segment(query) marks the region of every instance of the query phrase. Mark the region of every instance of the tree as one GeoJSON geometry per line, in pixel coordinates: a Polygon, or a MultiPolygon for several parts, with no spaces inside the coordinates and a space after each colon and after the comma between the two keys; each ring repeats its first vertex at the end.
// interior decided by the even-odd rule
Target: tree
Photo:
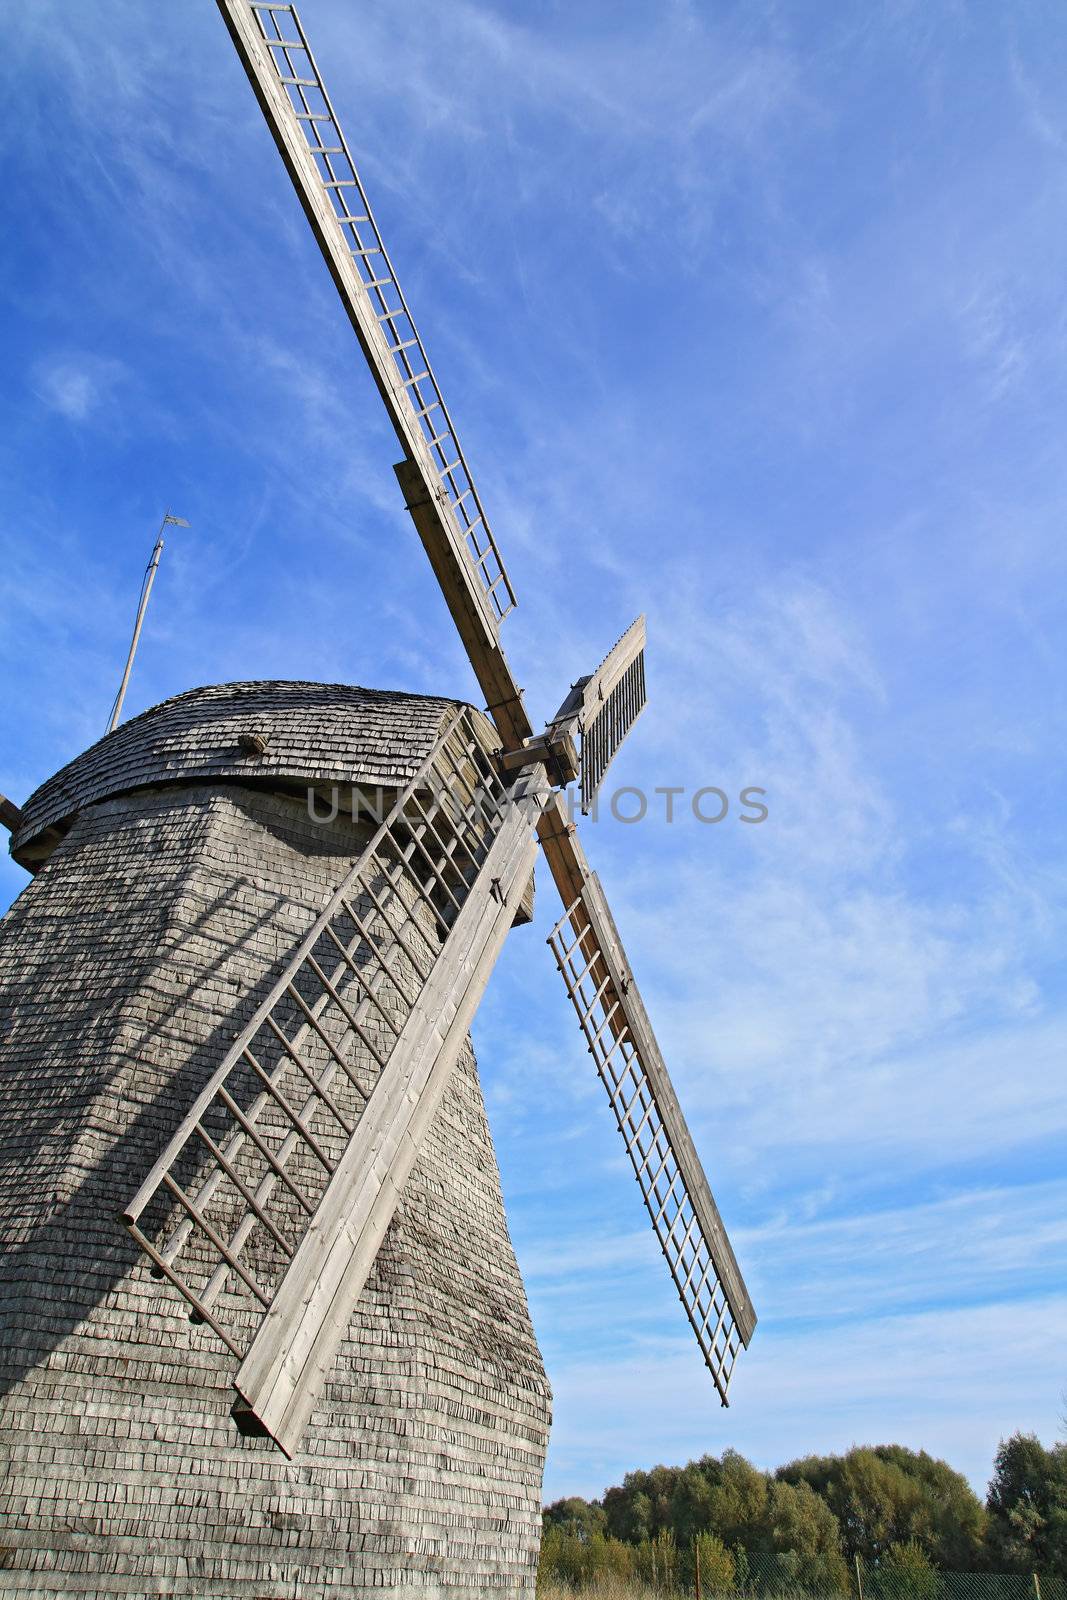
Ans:
{"type": "Polygon", "coordinates": [[[767,1552],[778,1558],[790,1556],[788,1577],[791,1582],[817,1591],[834,1590],[848,1592],[849,1572],[841,1553],[839,1523],[830,1508],[805,1481],[795,1485],[775,1480],[769,1486],[764,1523],[767,1552]]]}
{"type": "Polygon", "coordinates": [[[806,1481],[825,1501],[839,1520],[842,1551],[850,1562],[857,1556],[876,1567],[890,1545],[917,1541],[934,1565],[964,1571],[981,1564],[985,1517],[980,1503],[965,1479],[944,1462],[898,1445],[854,1449],[843,1456],[809,1457],[779,1469],[777,1479],[796,1484],[806,1481]]]}
{"type": "Polygon", "coordinates": [[[708,1527],[719,1535],[729,1547],[740,1546],[750,1552],[761,1546],[767,1513],[770,1481],[768,1475],[759,1471],[736,1451],[727,1450],[719,1463],[707,1457],[700,1464],[707,1472],[709,1464],[713,1464],[708,1527]]]}
{"type": "Polygon", "coordinates": [[[1002,1569],[1026,1572],[1034,1570],[1067,1579],[1067,1444],[1058,1444],[1046,1450],[1035,1436],[1018,1433],[999,1445],[987,1499],[989,1519],[987,1541],[992,1563],[1002,1569]]]}
{"type": "Polygon", "coordinates": [[[559,1583],[575,1588],[581,1581],[581,1567],[583,1551],[583,1542],[554,1523],[544,1523],[538,1562],[537,1581],[539,1587],[551,1583],[559,1583]]]}
{"type": "Polygon", "coordinates": [[[636,1544],[655,1537],[658,1533],[671,1528],[670,1509],[672,1496],[682,1469],[657,1466],[649,1471],[634,1471],[625,1476],[621,1487],[615,1487],[606,1491],[603,1500],[608,1532],[613,1537],[636,1544]]]}
{"type": "Polygon", "coordinates": [[[569,1497],[557,1501],[545,1508],[543,1514],[543,1524],[546,1529],[550,1526],[558,1528],[582,1540],[587,1540],[598,1533],[603,1534],[608,1530],[604,1508],[597,1501],[589,1502],[580,1497],[569,1497]]]}
{"type": "Polygon", "coordinates": [[[634,1571],[645,1582],[664,1595],[672,1595],[677,1587],[679,1572],[679,1556],[673,1533],[667,1528],[662,1528],[652,1539],[642,1541],[635,1552],[634,1571]]]}
{"type": "MultiPolygon", "coordinates": [[[[703,1463],[691,1462],[679,1474],[671,1499],[670,1508],[671,1527],[678,1544],[687,1548],[700,1534],[709,1532],[713,1526],[713,1487],[703,1463]]],[[[718,1462],[711,1462],[718,1469],[718,1462]]]]}
{"type": "Polygon", "coordinates": [[[875,1453],[880,1459],[897,1467],[919,1485],[927,1528],[922,1547],[933,1562],[944,1570],[971,1571],[982,1564],[986,1526],[986,1511],[966,1478],[940,1459],[896,1445],[876,1446],[875,1453]]]}
{"type": "Polygon", "coordinates": [[[547,1523],[544,1528],[539,1559],[537,1580],[539,1585],[560,1584],[572,1589],[585,1589],[598,1586],[606,1578],[613,1578],[625,1584],[632,1576],[635,1564],[634,1548],[597,1532],[586,1538],[555,1523],[547,1523]]]}

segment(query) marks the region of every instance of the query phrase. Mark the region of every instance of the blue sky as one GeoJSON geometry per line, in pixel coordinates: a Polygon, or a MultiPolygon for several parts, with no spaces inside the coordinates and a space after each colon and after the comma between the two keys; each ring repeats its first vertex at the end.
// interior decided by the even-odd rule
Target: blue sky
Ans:
{"type": "MultiPolygon", "coordinates": [[[[557,1401],[545,1494],[596,1493],[628,1469],[734,1446],[767,1467],[805,1452],[894,1439],[944,1455],[983,1486],[999,1438],[1019,1427],[1055,1437],[1064,1405],[1067,875],[1063,858],[1067,157],[1067,18],[1050,3],[652,4],[307,1],[301,11],[485,498],[521,601],[504,638],[536,721],[642,609],[649,615],[649,708],[611,775],[618,784],[766,788],[765,824],[601,820],[585,830],[762,1319],[721,1412],[656,1250],[543,938],[556,913],[544,873],[537,924],[510,939],[475,1029],[512,1228],[557,1401]]],[[[126,709],[131,713],[196,683],[300,676],[478,697],[396,488],[392,434],[214,6],[39,0],[8,32],[3,132],[7,223],[1,239],[4,713],[0,789],[17,799],[101,733],[118,679],[142,569],[166,505],[193,525],[170,536],[126,709]]],[[[6,899],[25,875],[3,862],[6,899]]]]}

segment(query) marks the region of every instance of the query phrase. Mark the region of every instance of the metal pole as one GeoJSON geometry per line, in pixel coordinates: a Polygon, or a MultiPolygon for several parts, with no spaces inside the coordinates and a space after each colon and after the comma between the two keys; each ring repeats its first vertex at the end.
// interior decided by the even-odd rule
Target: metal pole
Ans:
{"type": "Polygon", "coordinates": [[[167,511],[162,520],[157,540],[143,582],[131,643],[120,686],[112,711],[106,733],[114,731],[120,716],[149,599],[164,543],[163,530],[169,524],[181,527],[189,527],[188,522],[167,511]]]}
{"type": "Polygon", "coordinates": [[[858,1596],[858,1600],[864,1600],[860,1558],[858,1552],[854,1554],[854,1561],[858,1596]]]}

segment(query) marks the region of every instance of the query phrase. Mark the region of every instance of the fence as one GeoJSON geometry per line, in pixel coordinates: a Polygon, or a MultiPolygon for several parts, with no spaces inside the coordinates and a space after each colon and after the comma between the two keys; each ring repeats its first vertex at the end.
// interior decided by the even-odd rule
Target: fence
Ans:
{"type": "Polygon", "coordinates": [[[848,1563],[836,1552],[769,1552],[753,1554],[740,1549],[728,1550],[714,1535],[701,1535],[684,1548],[665,1535],[633,1545],[598,1534],[582,1537],[547,1528],[538,1573],[538,1600],[565,1600],[580,1594],[591,1600],[1067,1600],[1067,1580],[1054,1573],[1004,1573],[942,1571],[933,1566],[917,1544],[894,1545],[880,1564],[858,1560],[848,1563]]]}

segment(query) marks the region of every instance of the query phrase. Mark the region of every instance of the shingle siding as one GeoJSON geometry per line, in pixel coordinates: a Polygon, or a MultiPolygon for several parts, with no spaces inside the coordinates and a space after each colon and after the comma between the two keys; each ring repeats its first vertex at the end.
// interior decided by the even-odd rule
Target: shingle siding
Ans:
{"type": "MultiPolygon", "coordinates": [[[[328,827],[312,823],[298,798],[171,767],[164,785],[117,791],[100,755],[91,779],[74,772],[59,808],[71,829],[0,926],[0,1540],[0,1591],[22,1594],[303,1597],[532,1595],[550,1396],[509,1237],[476,1065],[468,1042],[297,1456],[289,1463],[267,1439],[241,1438],[230,1417],[234,1360],[208,1328],[191,1324],[174,1289],[158,1282],[114,1219],[329,891],[361,852],[368,830],[342,814],[328,827]]],[[[370,747],[380,736],[390,753],[377,768],[395,782],[427,753],[449,702],[384,696],[312,685],[270,686],[274,704],[290,686],[321,770],[372,772],[370,747]]],[[[231,685],[215,710],[236,718],[231,685]]]]}

